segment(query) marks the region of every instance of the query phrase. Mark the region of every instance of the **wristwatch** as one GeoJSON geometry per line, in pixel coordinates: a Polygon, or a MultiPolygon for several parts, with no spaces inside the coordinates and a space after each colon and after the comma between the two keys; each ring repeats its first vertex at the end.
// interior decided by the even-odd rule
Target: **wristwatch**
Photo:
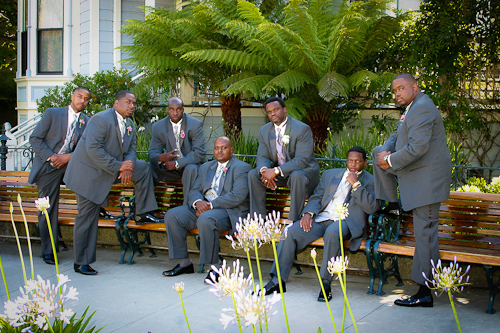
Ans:
{"type": "Polygon", "coordinates": [[[355,182],[352,186],[353,190],[356,190],[359,186],[360,188],[361,184],[360,181],[355,182]]]}
{"type": "Polygon", "coordinates": [[[175,161],[175,166],[176,170],[179,170],[179,165],[177,161],[175,161]]]}
{"type": "Polygon", "coordinates": [[[388,163],[388,161],[390,154],[386,155],[385,155],[383,159],[384,161],[388,163]]]}
{"type": "Polygon", "coordinates": [[[276,175],[280,174],[280,171],[278,167],[276,167],[274,168],[275,172],[276,175]]]}

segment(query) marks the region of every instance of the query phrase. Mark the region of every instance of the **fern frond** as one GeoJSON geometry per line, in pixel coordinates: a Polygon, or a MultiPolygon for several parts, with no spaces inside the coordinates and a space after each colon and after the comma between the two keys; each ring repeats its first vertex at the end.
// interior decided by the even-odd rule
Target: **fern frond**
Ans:
{"type": "Polygon", "coordinates": [[[301,88],[306,84],[313,84],[314,80],[308,75],[300,71],[294,70],[289,70],[275,77],[271,80],[262,88],[264,92],[270,94],[278,92],[286,94],[291,94],[295,92],[301,88]]]}
{"type": "Polygon", "coordinates": [[[271,75],[256,75],[251,77],[246,78],[232,84],[225,90],[224,95],[236,95],[245,93],[252,96],[261,97],[265,96],[262,89],[270,80],[275,77],[271,75]]]}
{"type": "Polygon", "coordinates": [[[339,96],[346,98],[348,96],[349,88],[349,84],[345,76],[335,72],[328,72],[318,83],[318,93],[325,101],[329,102],[339,96]]]}

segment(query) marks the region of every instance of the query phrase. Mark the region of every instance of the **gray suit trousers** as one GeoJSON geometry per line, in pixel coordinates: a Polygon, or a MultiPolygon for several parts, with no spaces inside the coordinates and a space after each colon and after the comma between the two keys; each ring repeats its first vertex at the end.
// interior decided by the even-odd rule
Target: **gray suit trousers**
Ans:
{"type": "Polygon", "coordinates": [[[186,205],[187,203],[188,194],[192,188],[198,174],[199,164],[188,164],[183,168],[179,170],[171,170],[161,169],[158,164],[151,163],[151,168],[153,173],[154,181],[156,185],[161,181],[175,181],[181,179],[183,187],[184,199],[183,205],[186,205]]]}
{"type": "Polygon", "coordinates": [[[231,229],[231,222],[225,209],[212,209],[205,212],[196,218],[196,210],[186,205],[169,210],[165,215],[165,223],[167,232],[169,248],[169,257],[173,259],[185,259],[189,257],[186,239],[188,231],[197,227],[199,231],[200,241],[200,264],[218,264],[219,260],[219,234],[230,229],[231,229]]]}
{"type": "MultiPolygon", "coordinates": [[[[318,179],[314,180],[309,180],[304,170],[295,170],[290,173],[289,177],[285,178],[281,177],[281,175],[276,176],[278,186],[287,186],[290,188],[291,198],[290,210],[288,219],[295,221],[299,219],[305,204],[306,195],[311,194],[314,190],[318,183],[318,179]]],[[[261,180],[261,172],[257,169],[253,169],[248,173],[249,187],[250,209],[250,214],[257,213],[264,217],[267,214],[266,209],[266,188],[261,180]]]]}
{"type": "MultiPolygon", "coordinates": [[[[56,251],[58,251],[58,210],[59,202],[60,186],[66,170],[66,166],[60,169],[55,169],[48,165],[44,164],[39,172],[35,182],[37,186],[38,194],[40,198],[48,196],[49,198],[50,207],[47,211],[50,219],[52,232],[54,240],[56,251]]],[[[42,251],[43,255],[48,255],[53,254],[51,240],[45,215],[43,212],[38,212],[39,231],[41,239],[42,251]]]]}
{"type": "MultiPolygon", "coordinates": [[[[341,256],[339,226],[339,222],[328,220],[319,223],[313,222],[310,232],[305,232],[300,226],[299,221],[296,221],[288,230],[287,238],[279,243],[277,251],[279,265],[280,269],[281,279],[286,282],[290,273],[293,263],[296,251],[302,250],[311,242],[323,237],[324,241],[323,258],[320,270],[320,275],[323,280],[333,281],[333,277],[328,273],[328,261],[333,257],[341,256]]],[[[350,234],[347,223],[342,223],[342,232],[344,240],[349,239],[350,234]]],[[[277,276],[277,268],[275,262],[270,271],[271,276],[277,276]]]]}
{"type": "Polygon", "coordinates": [[[421,285],[424,285],[426,281],[422,274],[424,272],[429,279],[431,276],[431,270],[432,266],[430,260],[432,259],[436,265],[440,258],[438,238],[439,214],[440,203],[433,204],[419,207],[413,209],[413,220],[416,243],[412,271],[412,280],[421,285]]]}

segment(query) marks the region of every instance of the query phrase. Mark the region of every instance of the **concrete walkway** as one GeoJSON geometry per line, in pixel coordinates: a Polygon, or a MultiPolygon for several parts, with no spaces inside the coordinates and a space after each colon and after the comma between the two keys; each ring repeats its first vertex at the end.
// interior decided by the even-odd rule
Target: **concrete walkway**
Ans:
{"type": "MultiPolygon", "coordinates": [[[[178,294],[171,287],[182,280],[185,284],[184,301],[192,332],[223,332],[223,327],[219,321],[222,308],[232,308],[232,299],[218,300],[203,282],[206,274],[190,274],[169,278],[161,276],[163,270],[172,268],[176,263],[168,260],[168,253],[160,251],[157,258],[137,257],[134,265],[118,265],[120,252],[116,249],[98,248],[98,261],[92,265],[100,273],[96,276],[84,276],[73,271],[72,250],[60,253],[60,271],[72,280],[67,284],[75,286],[79,293],[79,300],[70,305],[80,315],[88,305],[91,311],[96,311],[92,322],[99,327],[106,326],[101,332],[188,332],[178,294]]],[[[348,275],[348,294],[359,332],[458,332],[449,301],[445,295],[434,299],[434,308],[400,308],[392,302],[402,294],[413,293],[417,288],[407,283],[402,287],[396,287],[394,278],[385,286],[386,296],[367,295],[368,277],[348,275]]],[[[291,275],[287,287],[288,292],[284,293],[291,332],[317,332],[319,326],[323,332],[334,332],[333,326],[325,303],[316,302],[319,286],[315,271],[311,268],[304,266],[304,275],[291,275]]],[[[500,311],[492,315],[486,313],[488,294],[486,289],[467,288],[464,293],[456,295],[457,309],[463,332],[500,332],[500,311]]],[[[6,273],[8,286],[12,298],[19,295],[18,288],[23,285],[22,272],[16,243],[0,241],[0,253],[6,273]]],[[[40,257],[40,245],[34,243],[35,273],[56,282],[55,267],[45,264],[40,257]]],[[[343,300],[338,282],[333,283],[334,298],[330,303],[337,328],[341,326],[343,300]]],[[[270,319],[269,332],[287,332],[281,301],[273,307],[279,313],[270,319]]],[[[270,263],[262,264],[264,284],[268,281],[270,263]]],[[[0,279],[0,300],[2,305],[7,299],[5,288],[0,279]]],[[[29,261],[26,242],[23,246],[25,264],[29,275],[29,261]]],[[[346,320],[346,333],[355,331],[349,316],[346,320]]],[[[230,325],[224,332],[238,332],[238,327],[230,325]]],[[[193,257],[196,271],[198,267],[198,257],[193,257]]],[[[495,307],[500,308],[498,299],[495,307]]]]}

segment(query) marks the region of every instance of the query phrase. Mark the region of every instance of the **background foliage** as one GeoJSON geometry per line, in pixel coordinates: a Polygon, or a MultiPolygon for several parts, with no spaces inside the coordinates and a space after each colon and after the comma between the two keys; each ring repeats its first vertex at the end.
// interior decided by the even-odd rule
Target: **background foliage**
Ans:
{"type": "Polygon", "coordinates": [[[14,127],[17,122],[17,111],[15,110],[17,96],[16,83],[13,81],[16,75],[17,63],[17,37],[16,33],[17,27],[17,1],[5,0],[0,0],[0,124],[9,121],[14,127]]]}

